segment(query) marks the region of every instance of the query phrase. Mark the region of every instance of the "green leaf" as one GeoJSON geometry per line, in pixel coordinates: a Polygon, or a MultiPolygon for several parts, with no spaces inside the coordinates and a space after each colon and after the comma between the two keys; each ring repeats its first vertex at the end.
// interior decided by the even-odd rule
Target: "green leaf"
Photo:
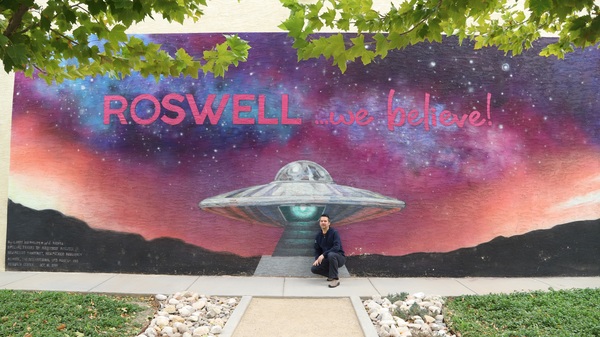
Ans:
{"type": "Polygon", "coordinates": [[[71,23],[75,23],[77,18],[75,12],[70,7],[65,5],[65,6],[62,7],[62,12],[66,20],[67,21],[71,23]]]}
{"type": "Polygon", "coordinates": [[[344,36],[341,34],[337,34],[325,39],[328,43],[328,45],[324,48],[323,53],[326,57],[334,56],[337,55],[341,54],[345,52],[345,45],[344,36]]]}
{"type": "Polygon", "coordinates": [[[424,25],[421,25],[417,32],[418,32],[417,35],[422,39],[426,37],[429,33],[429,26],[426,24],[422,24],[424,25]]]}
{"type": "Polygon", "coordinates": [[[26,54],[27,50],[26,46],[22,44],[13,44],[7,46],[5,50],[7,55],[15,66],[19,69],[23,69],[25,64],[27,63],[27,58],[26,54]]]}
{"type": "Polygon", "coordinates": [[[373,38],[376,42],[376,54],[381,56],[381,58],[385,58],[387,55],[389,48],[389,44],[387,39],[383,34],[379,33],[376,33],[373,38]]]}
{"type": "Polygon", "coordinates": [[[322,14],[321,17],[324,21],[325,23],[328,27],[332,27],[336,16],[336,11],[333,9],[329,9],[329,10],[322,14]]]}
{"type": "Polygon", "coordinates": [[[40,17],[40,28],[46,32],[50,30],[51,25],[51,21],[48,17],[46,14],[45,16],[42,12],[42,14],[40,17]]]}
{"type": "MultiPolygon", "coordinates": [[[[329,59],[344,72],[348,63],[360,59],[363,64],[369,64],[376,57],[386,58],[390,50],[399,49],[424,41],[441,42],[443,34],[457,36],[460,44],[465,39],[475,40],[475,48],[494,46],[503,52],[517,54],[531,47],[540,37],[540,31],[550,32],[559,36],[559,42],[543,49],[539,55],[562,57],[576,48],[582,48],[600,43],[600,7],[592,0],[525,0],[523,10],[512,1],[498,0],[408,0],[392,4],[388,10],[374,9],[372,0],[280,0],[283,7],[290,11],[288,18],[279,25],[293,40],[292,47],[297,50],[298,60],[323,57],[329,59]],[[315,35],[325,27],[345,33],[351,29],[358,31],[359,35],[315,35]],[[375,33],[371,40],[361,32],[375,33]]],[[[197,76],[198,71],[211,72],[216,76],[224,76],[229,66],[248,60],[250,45],[235,35],[225,36],[225,41],[202,51],[202,58],[195,59],[182,49],[169,56],[159,45],[149,43],[125,33],[132,24],[158,15],[170,21],[182,22],[186,19],[197,20],[202,14],[202,6],[206,6],[206,0],[87,0],[78,5],[68,0],[49,0],[35,3],[31,0],[3,1],[0,6],[0,27],[6,28],[17,8],[22,5],[30,6],[30,11],[16,20],[20,25],[0,36],[0,52],[5,71],[22,70],[29,76],[35,73],[32,69],[41,68],[40,77],[49,82],[94,75],[125,76],[136,70],[144,76],[154,76],[157,80],[162,76],[197,76]],[[66,66],[64,60],[77,59],[80,65],[76,68],[66,66]],[[99,44],[104,45],[104,52],[99,52],[99,44]],[[88,44],[97,39],[98,43],[88,44]]]]}
{"type": "Polygon", "coordinates": [[[354,38],[350,38],[350,42],[351,41],[353,45],[349,50],[349,55],[351,55],[357,57],[363,54],[363,51],[365,51],[364,36],[365,35],[359,34],[358,36],[354,38]]]}
{"type": "Polygon", "coordinates": [[[82,44],[87,44],[88,40],[89,33],[88,29],[84,26],[80,26],[73,31],[73,38],[77,41],[82,44]]]}
{"type": "Polygon", "coordinates": [[[175,54],[176,58],[187,64],[193,62],[193,57],[188,54],[183,48],[179,48],[175,54]]]}
{"type": "Polygon", "coordinates": [[[127,36],[125,32],[126,28],[123,24],[118,24],[111,29],[109,34],[108,37],[109,40],[112,44],[117,45],[121,42],[127,41],[127,36]]]}
{"type": "Polygon", "coordinates": [[[374,52],[367,50],[366,49],[360,57],[363,64],[363,65],[367,65],[371,63],[375,56],[374,52]]]}
{"type": "Polygon", "coordinates": [[[346,55],[345,53],[341,53],[334,57],[334,61],[333,64],[338,66],[338,67],[342,73],[346,73],[345,72],[347,69],[347,60],[346,55]]]}
{"type": "Polygon", "coordinates": [[[279,26],[280,28],[288,31],[288,35],[292,37],[300,37],[305,23],[305,18],[303,14],[299,12],[294,15],[292,15],[279,26]]]}
{"type": "Polygon", "coordinates": [[[409,39],[404,35],[403,35],[396,33],[391,33],[388,35],[389,45],[390,49],[401,49],[407,46],[409,41],[409,39]]]}
{"type": "Polygon", "coordinates": [[[591,20],[591,17],[588,15],[584,16],[582,16],[577,18],[572,21],[569,30],[573,32],[574,31],[580,30],[584,28],[591,20]]]}

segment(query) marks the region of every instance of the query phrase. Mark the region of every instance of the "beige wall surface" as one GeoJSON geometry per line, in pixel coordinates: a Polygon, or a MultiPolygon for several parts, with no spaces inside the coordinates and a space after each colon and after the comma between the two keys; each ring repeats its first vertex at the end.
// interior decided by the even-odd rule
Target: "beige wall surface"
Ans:
{"type": "MultiPolygon", "coordinates": [[[[277,27],[286,17],[288,13],[286,9],[281,6],[278,0],[221,0],[217,2],[210,2],[204,13],[204,17],[196,23],[190,22],[182,25],[159,20],[143,22],[131,28],[128,33],[139,33],[152,34],[214,32],[274,32],[281,31],[277,27]]],[[[7,223],[8,180],[10,157],[10,138],[14,74],[7,74],[0,70],[0,105],[2,109],[0,116],[0,200],[4,200],[0,205],[0,272],[5,270],[6,235],[7,223]]]]}
{"type": "Polygon", "coordinates": [[[2,108],[0,114],[0,200],[3,200],[0,203],[0,270],[5,270],[5,264],[6,238],[7,220],[8,183],[9,162],[10,154],[10,135],[11,125],[12,103],[14,76],[10,74],[0,71],[0,105],[2,108]]]}

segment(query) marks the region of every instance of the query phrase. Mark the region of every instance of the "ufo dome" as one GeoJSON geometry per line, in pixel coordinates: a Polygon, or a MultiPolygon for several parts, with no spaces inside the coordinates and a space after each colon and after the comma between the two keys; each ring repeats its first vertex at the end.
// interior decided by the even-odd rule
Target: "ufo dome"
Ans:
{"type": "Polygon", "coordinates": [[[231,218],[248,222],[276,226],[285,226],[292,223],[315,221],[324,213],[328,214],[333,224],[338,225],[371,219],[399,211],[406,206],[404,202],[372,191],[336,184],[327,170],[318,164],[307,160],[301,160],[289,163],[282,167],[275,176],[275,180],[267,184],[243,188],[205,199],[200,202],[199,206],[203,210],[231,218]]]}
{"type": "Polygon", "coordinates": [[[280,169],[275,178],[275,181],[309,181],[328,182],[333,183],[333,180],[327,170],[322,167],[322,166],[311,161],[303,160],[291,162],[280,169]]]}

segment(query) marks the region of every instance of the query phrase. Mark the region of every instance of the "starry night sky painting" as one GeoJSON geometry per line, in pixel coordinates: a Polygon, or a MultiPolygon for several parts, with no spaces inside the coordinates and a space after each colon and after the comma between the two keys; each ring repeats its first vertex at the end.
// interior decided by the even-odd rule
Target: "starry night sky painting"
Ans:
{"type": "MultiPolygon", "coordinates": [[[[201,210],[198,202],[218,194],[271,182],[281,167],[297,160],[308,160],[323,166],[337,184],[368,190],[406,202],[405,209],[375,219],[338,226],[347,255],[401,256],[416,253],[444,253],[485,243],[499,237],[508,238],[573,222],[600,219],[600,51],[593,47],[567,55],[564,60],[537,56],[540,46],[514,57],[491,48],[475,51],[472,45],[449,38],[442,43],[418,44],[367,65],[352,62],[344,75],[326,59],[298,62],[290,39],[279,33],[239,34],[252,44],[249,61],[229,70],[224,79],[210,76],[145,79],[136,75],[121,80],[97,77],[48,86],[43,81],[16,74],[13,110],[9,200],[35,210],[52,209],[87,223],[92,229],[139,234],[145,239],[172,238],[210,251],[227,253],[246,258],[272,254],[284,228],[239,221],[201,210]]],[[[224,38],[221,34],[142,35],[146,40],[160,43],[172,53],[182,46],[196,54],[224,38]]]]}

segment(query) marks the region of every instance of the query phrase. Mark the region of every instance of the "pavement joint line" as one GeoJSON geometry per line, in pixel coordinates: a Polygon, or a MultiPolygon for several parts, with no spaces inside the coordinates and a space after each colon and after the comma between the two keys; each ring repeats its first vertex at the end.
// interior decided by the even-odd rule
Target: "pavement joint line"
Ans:
{"type": "Polygon", "coordinates": [[[99,287],[105,283],[116,277],[119,274],[114,274],[109,277],[105,279],[99,283],[92,287],[87,290],[89,292],[94,292],[94,288],[95,289],[99,287]]]}
{"type": "Polygon", "coordinates": [[[534,278],[532,279],[540,282],[546,285],[550,288],[554,288],[555,287],[551,284],[547,282],[542,280],[543,279],[536,278],[534,278]]]}
{"type": "Polygon", "coordinates": [[[231,337],[235,331],[247,309],[252,299],[252,296],[242,296],[240,301],[229,318],[219,336],[222,337],[231,337]]]}
{"type": "Polygon", "coordinates": [[[287,277],[284,277],[282,283],[281,296],[284,297],[285,297],[286,291],[286,289],[287,277]]]}
{"type": "Polygon", "coordinates": [[[107,282],[115,277],[116,277],[116,275],[112,275],[112,276],[106,278],[102,281],[101,281],[97,284],[88,289],[89,292],[93,292],[94,290],[95,289],[99,287],[103,284],[107,282]]]}
{"type": "Polygon", "coordinates": [[[459,280],[460,279],[453,278],[453,280],[454,280],[464,287],[470,291],[475,295],[479,295],[479,293],[478,293],[459,280]]]}
{"type": "Polygon", "coordinates": [[[376,287],[371,278],[368,278],[368,280],[370,284],[373,288],[374,289],[375,289],[378,295],[383,296],[381,293],[381,291],[376,287]]]}
{"type": "Polygon", "coordinates": [[[532,280],[540,283],[541,284],[542,284],[546,286],[546,289],[544,290],[549,290],[547,289],[553,286],[549,284],[538,278],[532,278],[532,280]]]}
{"type": "Polygon", "coordinates": [[[368,314],[363,305],[362,301],[359,296],[350,296],[350,299],[354,308],[359,324],[362,330],[365,337],[378,337],[378,334],[368,314]]]}
{"type": "Polygon", "coordinates": [[[190,291],[190,288],[200,280],[200,276],[196,276],[196,278],[190,283],[189,284],[185,290],[186,291],[190,291]]]}
{"type": "Polygon", "coordinates": [[[32,273],[25,272],[27,273],[23,273],[29,276],[27,276],[22,278],[17,279],[19,280],[15,280],[5,283],[4,283],[1,285],[0,286],[3,287],[8,286],[12,284],[20,282],[24,280],[35,276],[41,273],[32,272],[32,273]]]}

